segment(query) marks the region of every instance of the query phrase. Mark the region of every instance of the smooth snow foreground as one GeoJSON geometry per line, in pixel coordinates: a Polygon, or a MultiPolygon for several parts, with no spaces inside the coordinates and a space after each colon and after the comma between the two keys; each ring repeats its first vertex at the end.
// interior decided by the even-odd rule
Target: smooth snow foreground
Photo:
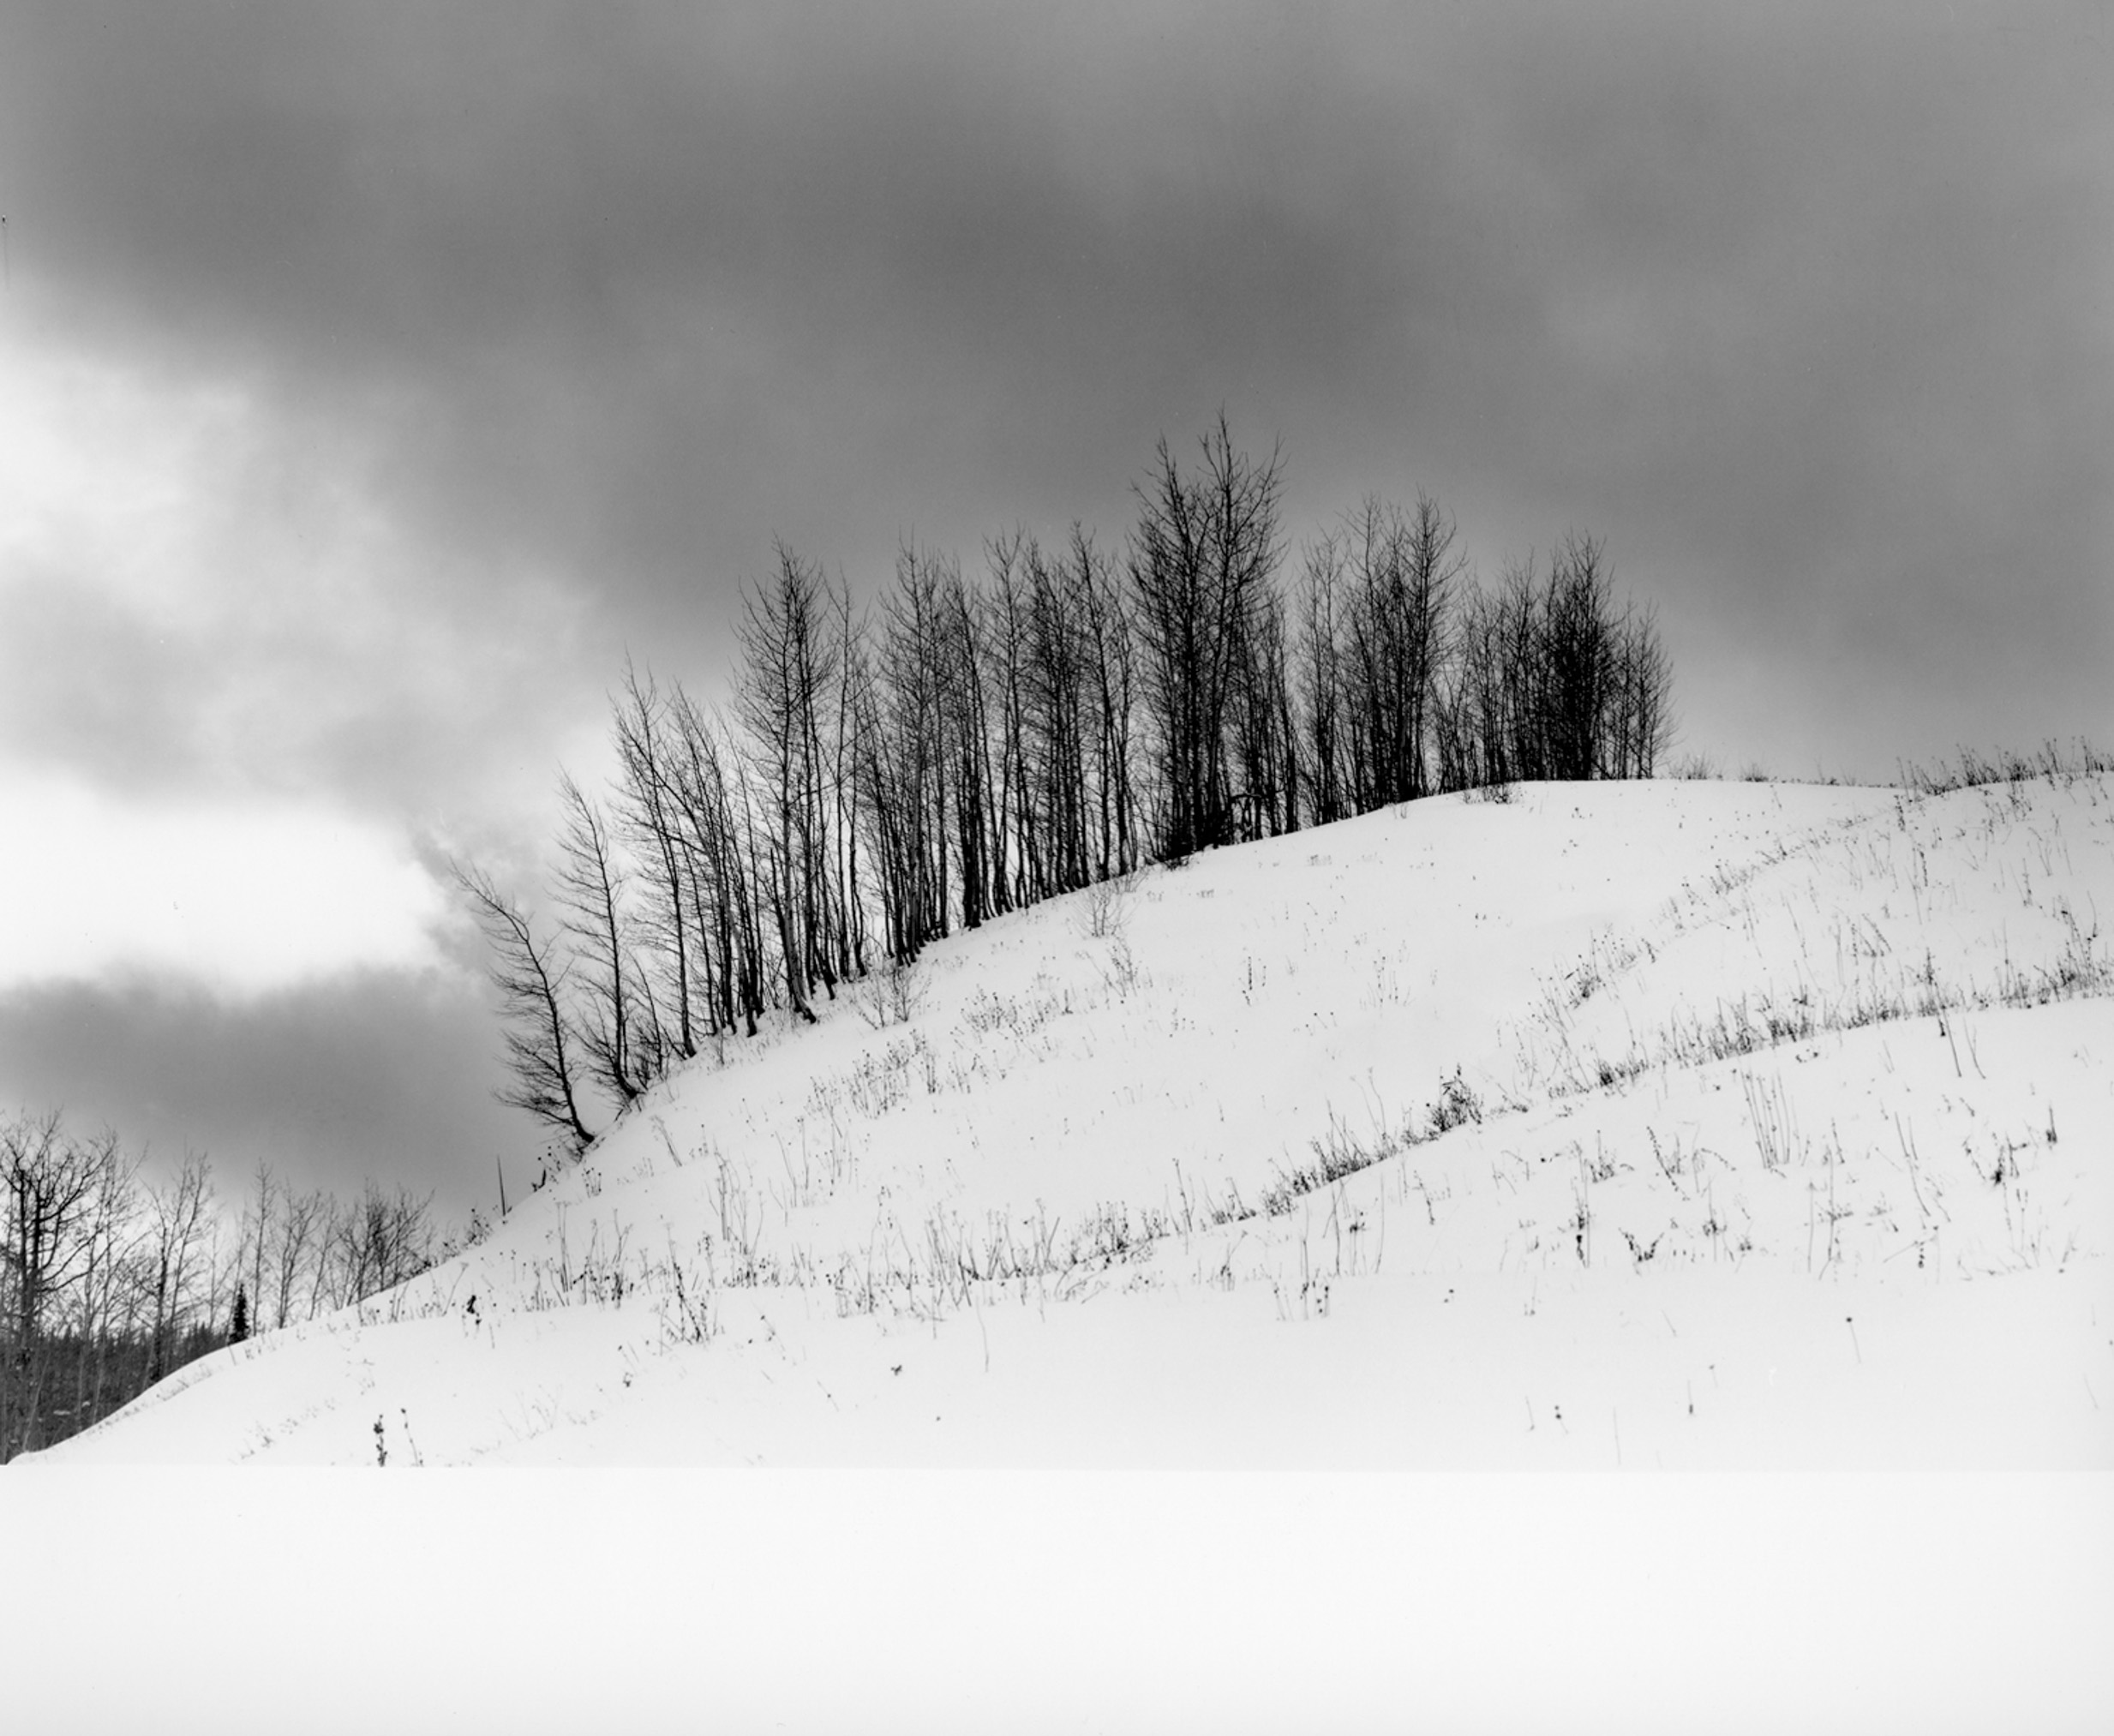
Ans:
{"type": "Polygon", "coordinates": [[[1702,782],[1521,787],[1509,803],[1442,799],[1142,874],[1123,892],[1078,894],[935,946],[913,973],[675,1076],[480,1247],[383,1298],[195,1363],[49,1460],[1266,1467],[2098,1467],[2114,1465],[2114,784],[2081,777],[1947,793],[1702,782]]]}

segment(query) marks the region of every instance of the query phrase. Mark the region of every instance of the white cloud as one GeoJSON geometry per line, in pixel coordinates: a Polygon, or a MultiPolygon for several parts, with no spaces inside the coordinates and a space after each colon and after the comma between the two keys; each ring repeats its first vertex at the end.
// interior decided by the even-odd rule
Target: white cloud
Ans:
{"type": "Polygon", "coordinates": [[[392,410],[299,403],[255,379],[140,364],[27,340],[0,313],[0,762],[69,769],[97,787],[148,789],[176,784],[339,794],[339,805],[392,808],[531,800],[548,781],[549,720],[602,711],[601,668],[573,650],[589,606],[548,557],[500,556],[457,540],[405,508],[386,478],[392,410]],[[532,783],[511,775],[520,763],[539,767],[532,783]]]}
{"type": "Polygon", "coordinates": [[[235,391],[152,380],[81,354],[33,347],[0,330],[0,453],[6,462],[0,470],[0,572],[64,572],[74,583],[87,583],[164,627],[180,624],[195,606],[194,593],[205,581],[226,582],[225,552],[201,538],[200,501],[255,444],[255,415],[235,391]]]}
{"type": "Polygon", "coordinates": [[[117,799],[81,783],[0,769],[0,811],[7,816],[5,849],[0,849],[0,990],[51,981],[168,974],[194,980],[225,995],[249,996],[355,969],[422,967],[440,961],[433,930],[446,917],[446,898],[404,841],[377,824],[319,806],[210,798],[159,804],[117,799]]]}

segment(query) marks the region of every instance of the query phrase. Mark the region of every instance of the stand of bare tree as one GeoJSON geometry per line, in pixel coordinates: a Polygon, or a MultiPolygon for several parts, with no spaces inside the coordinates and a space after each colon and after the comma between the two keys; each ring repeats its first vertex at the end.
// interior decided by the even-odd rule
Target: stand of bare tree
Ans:
{"type": "Polygon", "coordinates": [[[1669,743],[1671,674],[1650,614],[1615,606],[1603,544],[1578,535],[1481,590],[1450,518],[1426,494],[1408,509],[1371,498],[1305,545],[1291,595],[1284,584],[1283,460],[1242,452],[1222,415],[1187,468],[1164,440],[1135,492],[1138,516],[1117,557],[1080,525],[1053,549],[1016,530],[986,544],[980,583],[947,554],[907,544],[875,609],[855,614],[848,590],[781,544],[770,579],[745,591],[731,714],[708,714],[685,690],[630,671],[613,709],[621,774],[607,810],[566,780],[554,931],[539,934],[521,907],[472,866],[457,874],[490,940],[515,1083],[507,1094],[577,1153],[592,1139],[589,1105],[620,1114],[674,1062],[756,1031],[771,1009],[811,1021],[814,998],[993,916],[1206,847],[1297,829],[1429,795],[1524,780],[1652,776],[1669,743]]]}
{"type": "MultiPolygon", "coordinates": [[[[489,942],[512,1082],[504,1093],[574,1154],[674,1065],[747,1035],[775,1009],[811,1022],[815,1000],[879,968],[901,972],[936,937],[1195,850],[1320,824],[1426,795],[1524,780],[1650,777],[1669,745],[1671,673],[1650,614],[1616,606],[1603,544],[1581,535],[1478,587],[1450,518],[1425,494],[1408,510],[1371,498],[1304,545],[1292,594],[1284,587],[1283,461],[1240,452],[1222,416],[1186,469],[1164,440],[1135,492],[1138,518],[1114,556],[1078,524],[1053,548],[1016,530],[986,544],[979,583],[948,554],[907,544],[874,611],[782,544],[770,580],[745,592],[731,708],[721,713],[631,669],[613,707],[620,779],[605,801],[562,780],[563,824],[548,925],[474,865],[456,876],[489,942]]],[[[369,1185],[354,1203],[290,1190],[261,1166],[231,1228],[215,1210],[210,1167],[198,1156],[150,1186],[111,1134],[77,1140],[54,1114],[0,1127],[0,1458],[87,1427],[185,1361],[250,1330],[271,1330],[387,1290],[426,1266],[434,1252],[426,1202],[369,1185]]]]}
{"type": "Polygon", "coordinates": [[[357,1200],[342,1203],[326,1193],[295,1194],[262,1164],[231,1223],[217,1212],[209,1162],[188,1153],[172,1177],[150,1186],[113,1132],[77,1138],[54,1112],[0,1122],[0,1461],[63,1439],[103,1419],[169,1373],[237,1338],[303,1320],[388,1290],[428,1266],[435,1253],[427,1200],[368,1183],[357,1200]]]}

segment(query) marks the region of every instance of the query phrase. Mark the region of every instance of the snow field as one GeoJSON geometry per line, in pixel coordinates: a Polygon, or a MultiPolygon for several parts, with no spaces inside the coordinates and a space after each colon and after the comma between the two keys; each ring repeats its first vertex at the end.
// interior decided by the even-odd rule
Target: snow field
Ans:
{"type": "Polygon", "coordinates": [[[904,983],[848,994],[813,1030],[776,1029],[673,1077],[481,1246],[381,1299],[208,1358],[51,1457],[56,1460],[1547,1469],[2106,1467],[2113,1464],[2114,984],[2097,900],[2114,912],[2114,795],[2105,779],[2055,777],[1917,797],[1887,790],[1694,782],[1522,787],[1509,804],[1440,799],[1199,859],[1003,919],[933,947],[904,983]]]}

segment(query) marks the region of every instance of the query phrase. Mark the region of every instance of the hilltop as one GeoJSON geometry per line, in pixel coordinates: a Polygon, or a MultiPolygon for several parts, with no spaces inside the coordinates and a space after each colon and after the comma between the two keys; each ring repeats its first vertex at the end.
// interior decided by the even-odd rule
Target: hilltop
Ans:
{"type": "Polygon", "coordinates": [[[46,1461],[1526,1468],[2113,1465],[2114,988],[2114,783],[2062,773],[1943,791],[1679,781],[1538,784],[1429,799],[1157,868],[991,920],[820,1006],[814,1027],[779,1022],[677,1070],[474,1248],[356,1309],[261,1337],[189,1367],[46,1461]]]}

